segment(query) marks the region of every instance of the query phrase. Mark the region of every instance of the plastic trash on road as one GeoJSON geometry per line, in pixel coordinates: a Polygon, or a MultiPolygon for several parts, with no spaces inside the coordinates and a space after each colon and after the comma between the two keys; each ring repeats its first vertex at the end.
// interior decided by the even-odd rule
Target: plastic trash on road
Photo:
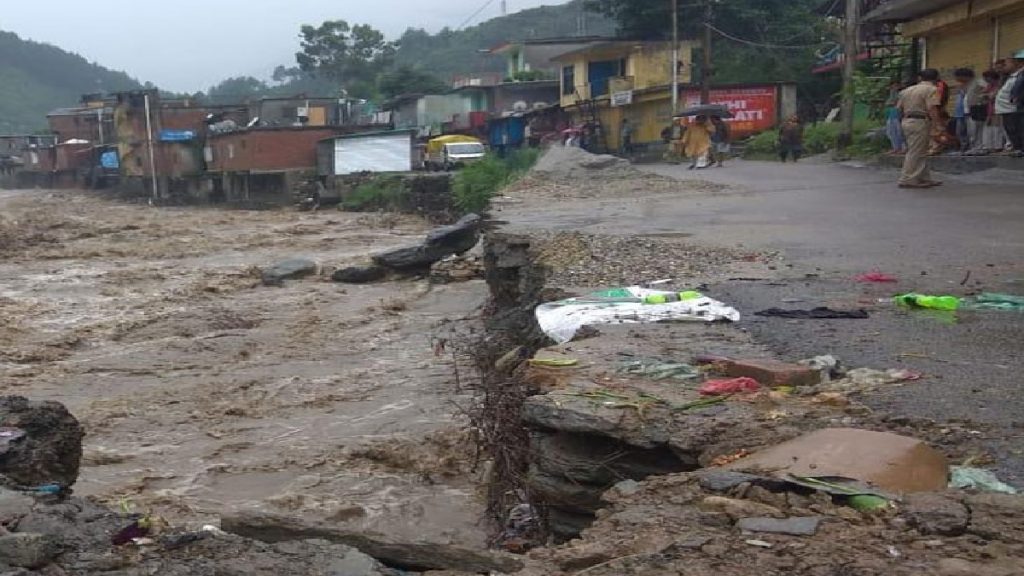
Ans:
{"type": "Polygon", "coordinates": [[[954,296],[937,296],[912,293],[897,295],[894,299],[896,303],[911,307],[951,311],[957,310],[961,304],[961,300],[954,296]]]}
{"type": "Polygon", "coordinates": [[[570,342],[580,328],[587,325],[607,324],[648,323],[667,321],[713,321],[726,320],[735,322],[740,320],[740,313],[735,309],[715,300],[694,292],[670,292],[651,290],[636,286],[599,292],[580,298],[574,298],[540,305],[535,312],[538,323],[543,332],[558,344],[570,342]]]}
{"type": "Polygon", "coordinates": [[[1001,481],[991,472],[984,469],[961,466],[952,466],[951,471],[949,487],[957,489],[974,489],[986,492],[996,492],[1008,494],[1018,494],[1017,489],[1001,481]]]}
{"type": "Polygon", "coordinates": [[[738,378],[719,380],[708,380],[699,390],[700,394],[706,396],[715,396],[728,395],[749,392],[755,392],[759,390],[760,386],[758,382],[752,378],[746,377],[738,377],[738,378]]]}
{"type": "Polygon", "coordinates": [[[983,293],[966,303],[968,308],[976,310],[990,310],[1016,312],[1024,312],[1024,296],[996,293],[983,293]]]}

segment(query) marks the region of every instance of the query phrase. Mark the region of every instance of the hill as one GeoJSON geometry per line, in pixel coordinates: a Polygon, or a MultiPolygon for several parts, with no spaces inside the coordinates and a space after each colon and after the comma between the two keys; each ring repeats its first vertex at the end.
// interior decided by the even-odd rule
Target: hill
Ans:
{"type": "Polygon", "coordinates": [[[46,128],[45,114],[56,108],[71,105],[79,101],[82,94],[96,92],[109,92],[139,88],[139,82],[122,72],[111,71],[80,56],[50,45],[22,39],[15,33],[0,31],[0,134],[31,133],[46,128]]]}
{"type": "Polygon", "coordinates": [[[588,35],[615,35],[616,23],[598,14],[585,10],[583,0],[574,0],[564,5],[539,7],[500,17],[460,30],[444,29],[433,35],[421,29],[410,28],[401,37],[396,59],[397,65],[406,65],[449,79],[455,76],[490,72],[499,73],[505,70],[503,59],[479,53],[508,41],[588,35]]]}

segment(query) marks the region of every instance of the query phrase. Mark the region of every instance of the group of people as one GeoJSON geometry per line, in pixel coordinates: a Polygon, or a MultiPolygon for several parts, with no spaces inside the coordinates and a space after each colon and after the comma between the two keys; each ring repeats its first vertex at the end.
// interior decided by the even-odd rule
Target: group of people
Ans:
{"type": "Polygon", "coordinates": [[[690,162],[689,170],[702,169],[712,166],[724,167],[724,163],[731,151],[730,130],[723,118],[719,116],[697,115],[692,123],[686,124],[686,118],[676,118],[672,125],[663,131],[662,136],[670,144],[665,158],[676,163],[687,158],[690,162]]]}
{"type": "Polygon", "coordinates": [[[906,154],[899,185],[905,188],[927,188],[942,184],[931,178],[926,158],[955,146],[964,154],[1004,153],[1024,158],[1024,49],[1010,59],[997,62],[995,67],[977,78],[973,70],[962,68],[954,72],[958,87],[951,116],[947,110],[951,91],[935,69],[924,69],[919,76],[919,83],[898,92],[890,103],[887,129],[895,152],[906,154]]]}

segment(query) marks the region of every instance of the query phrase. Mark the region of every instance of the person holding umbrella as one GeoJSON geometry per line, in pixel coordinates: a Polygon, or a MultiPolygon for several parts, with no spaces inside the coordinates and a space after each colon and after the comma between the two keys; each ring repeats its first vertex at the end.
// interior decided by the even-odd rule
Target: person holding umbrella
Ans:
{"type": "Polygon", "coordinates": [[[697,105],[689,108],[680,113],[678,117],[695,117],[694,122],[687,127],[681,143],[684,155],[692,160],[689,169],[702,169],[707,167],[710,163],[713,136],[716,134],[716,126],[708,118],[714,116],[721,118],[732,118],[731,114],[725,106],[719,105],[697,105]]]}
{"type": "Polygon", "coordinates": [[[694,122],[688,127],[683,136],[682,145],[685,156],[691,159],[691,164],[688,169],[702,169],[708,167],[710,160],[712,137],[716,133],[716,128],[709,120],[707,116],[701,115],[695,117],[694,122]]]}

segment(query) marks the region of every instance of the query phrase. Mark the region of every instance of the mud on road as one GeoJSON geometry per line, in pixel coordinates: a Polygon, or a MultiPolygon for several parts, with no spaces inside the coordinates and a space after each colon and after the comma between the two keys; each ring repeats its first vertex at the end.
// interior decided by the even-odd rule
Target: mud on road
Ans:
{"type": "Polygon", "coordinates": [[[473,282],[432,289],[419,281],[343,287],[318,276],[270,287],[260,285],[258,268],[292,256],[310,258],[329,268],[356,263],[375,252],[407,244],[427,230],[426,222],[409,217],[279,211],[223,211],[206,208],[162,208],[116,203],[86,193],[18,191],[0,197],[0,391],[65,403],[87,429],[83,467],[75,492],[113,505],[123,501],[173,521],[201,522],[229,509],[252,507],[328,520],[349,528],[412,537],[427,533],[465,545],[484,544],[477,522],[481,515],[469,462],[450,358],[435,358],[430,339],[431,329],[443,320],[469,315],[484,301],[486,286],[473,282]]]}

